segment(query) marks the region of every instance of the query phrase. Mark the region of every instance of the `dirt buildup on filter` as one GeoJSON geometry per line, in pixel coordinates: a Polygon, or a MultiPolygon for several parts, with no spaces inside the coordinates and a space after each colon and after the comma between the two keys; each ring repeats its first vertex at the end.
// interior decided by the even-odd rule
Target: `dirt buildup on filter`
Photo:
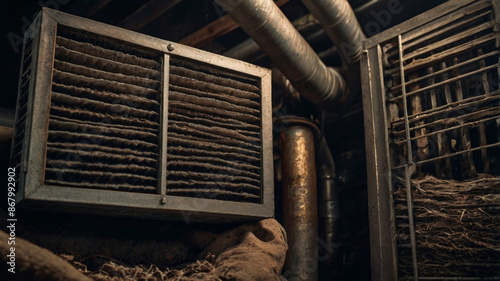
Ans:
{"type": "MultiPolygon", "coordinates": [[[[413,211],[415,223],[416,257],[419,276],[426,277],[452,276],[471,277],[483,277],[500,276],[500,262],[498,258],[500,250],[500,177],[482,174],[473,180],[461,181],[438,179],[430,176],[412,180],[412,187],[413,211]]],[[[413,265],[407,203],[407,196],[404,184],[400,184],[394,194],[400,276],[413,276],[413,265]]]]}

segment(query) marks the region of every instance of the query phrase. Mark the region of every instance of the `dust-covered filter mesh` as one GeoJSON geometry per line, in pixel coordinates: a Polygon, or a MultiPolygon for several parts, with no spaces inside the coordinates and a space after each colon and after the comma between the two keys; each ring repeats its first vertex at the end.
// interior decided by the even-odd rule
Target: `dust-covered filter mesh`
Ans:
{"type": "Polygon", "coordinates": [[[171,57],[170,62],[168,110],[167,165],[167,194],[174,195],[246,202],[261,203],[261,140],[260,125],[261,113],[259,81],[250,77],[242,77],[213,67],[179,58],[171,57]]]}
{"type": "Polygon", "coordinates": [[[74,31],[68,28],[59,27],[56,41],[52,87],[47,152],[45,183],[58,186],[92,188],[149,193],[157,193],[157,167],[159,135],[161,76],[161,55],[155,54],[105,38],[74,31]]]}

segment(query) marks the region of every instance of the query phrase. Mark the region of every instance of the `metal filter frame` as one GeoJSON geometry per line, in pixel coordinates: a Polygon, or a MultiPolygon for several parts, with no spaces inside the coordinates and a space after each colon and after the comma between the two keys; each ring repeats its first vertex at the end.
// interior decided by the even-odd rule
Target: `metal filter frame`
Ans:
{"type": "Polygon", "coordinates": [[[44,7],[25,35],[25,41],[31,39],[33,43],[32,52],[32,66],[29,74],[31,78],[28,95],[25,135],[23,139],[21,161],[18,184],[17,201],[20,207],[41,209],[52,212],[62,211],[67,212],[173,220],[222,222],[266,218],[274,216],[274,193],[272,144],[271,71],[251,64],[127,30],[49,9],[44,7]],[[64,26],[116,40],[163,54],[162,79],[161,87],[158,171],[158,194],[147,194],[84,188],[53,186],[44,184],[47,135],[50,111],[50,100],[55,42],[58,25],[64,26]],[[260,81],[261,103],[260,129],[261,137],[261,203],[251,203],[166,195],[166,179],[168,88],[169,69],[168,64],[170,54],[216,67],[232,73],[248,76],[260,81]]]}
{"type": "MultiPolygon", "coordinates": [[[[397,181],[406,184],[408,209],[412,211],[411,185],[411,177],[419,164],[429,162],[434,159],[413,159],[410,148],[402,163],[393,163],[391,159],[394,152],[390,146],[392,138],[389,134],[391,124],[388,119],[390,110],[386,103],[392,99],[386,95],[388,87],[385,82],[388,73],[387,69],[389,65],[382,47],[390,42],[398,42],[394,45],[399,54],[399,69],[401,78],[405,76],[403,62],[402,35],[425,26],[431,29],[444,23],[439,19],[454,15],[458,17],[461,8],[468,12],[468,6],[477,5],[493,5],[492,12],[496,17],[496,22],[492,25],[497,35],[492,35],[496,48],[500,48],[500,26],[499,22],[500,6],[497,1],[456,1],[452,0],[364,41],[364,50],[361,60],[361,69],[364,119],[367,157],[367,171],[371,258],[372,280],[403,280],[398,274],[398,260],[396,222],[393,193],[397,181]],[[404,178],[398,178],[392,170],[398,169],[403,170],[404,178]]],[[[412,212],[410,211],[408,215],[414,272],[413,276],[403,278],[409,280],[498,280],[496,276],[492,278],[470,277],[425,277],[419,276],[416,261],[416,246],[412,212]]],[[[408,142],[406,147],[411,147],[411,141],[418,137],[410,137],[406,99],[405,79],[401,79],[402,91],[405,124],[408,142]]],[[[472,151],[500,146],[500,142],[471,149],[467,148],[454,154],[470,155],[472,151]]],[[[438,160],[445,157],[434,157],[438,160]]]]}

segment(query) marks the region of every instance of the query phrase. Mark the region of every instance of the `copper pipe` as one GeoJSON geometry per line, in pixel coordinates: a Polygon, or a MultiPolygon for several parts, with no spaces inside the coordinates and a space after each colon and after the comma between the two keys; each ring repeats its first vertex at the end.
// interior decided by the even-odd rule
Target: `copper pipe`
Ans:
{"type": "Polygon", "coordinates": [[[313,130],[309,126],[295,123],[290,123],[280,134],[280,147],[282,164],[283,184],[283,204],[284,226],[287,232],[289,246],[285,266],[285,278],[292,280],[318,280],[318,266],[317,247],[318,231],[317,194],[314,141],[315,141],[313,130]]]}

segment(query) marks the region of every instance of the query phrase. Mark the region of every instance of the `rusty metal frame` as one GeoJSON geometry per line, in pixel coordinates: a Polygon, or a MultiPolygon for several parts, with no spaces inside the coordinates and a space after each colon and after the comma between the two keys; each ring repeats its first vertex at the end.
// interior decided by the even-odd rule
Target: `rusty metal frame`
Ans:
{"type": "Polygon", "coordinates": [[[218,222],[266,218],[274,216],[274,192],[272,144],[271,71],[261,67],[175,43],[46,8],[42,8],[37,20],[41,23],[31,27],[32,32],[27,34],[35,34],[40,45],[36,52],[37,59],[32,71],[33,84],[29,94],[28,112],[32,113],[30,120],[31,128],[27,127],[21,167],[23,167],[20,182],[21,188],[16,196],[20,207],[42,209],[53,212],[62,211],[66,212],[85,213],[171,220],[198,221],[214,221],[218,222]],[[47,137],[50,109],[50,101],[55,42],[58,24],[146,48],[163,54],[163,68],[160,131],[160,156],[158,175],[158,194],[146,194],[116,191],[54,186],[44,184],[47,137]],[[168,65],[170,54],[218,67],[232,73],[240,73],[254,78],[260,81],[261,97],[261,133],[262,139],[261,182],[262,200],[260,204],[166,195],[166,146],[168,115],[168,65]]]}
{"type": "MultiPolygon", "coordinates": [[[[383,32],[364,41],[364,51],[361,58],[361,71],[364,119],[367,157],[367,172],[370,238],[372,281],[399,280],[451,280],[451,277],[419,277],[417,266],[416,245],[414,233],[410,235],[412,254],[412,261],[414,269],[413,276],[404,278],[398,277],[397,236],[396,232],[393,194],[394,182],[402,180],[406,184],[410,229],[413,225],[412,201],[409,180],[416,166],[412,162],[410,137],[407,136],[409,151],[407,163],[394,168],[391,162],[388,131],[389,127],[386,102],[391,99],[386,96],[386,87],[384,81],[384,54],[382,46],[397,39],[400,57],[402,53],[401,48],[402,34],[417,29],[424,33],[426,28],[440,24],[442,19],[452,18],[460,8],[469,9],[468,5],[472,3],[483,6],[488,5],[489,1],[459,0],[451,0],[427,12],[383,32]],[[404,169],[405,179],[398,179],[393,173],[393,169],[404,169]]],[[[406,101],[405,82],[404,74],[401,72],[401,80],[403,100],[406,101]]],[[[405,126],[408,130],[408,116],[406,102],[404,106],[405,126]]],[[[498,11],[500,11],[498,1],[492,1],[498,19],[498,11]]],[[[484,280],[479,278],[472,277],[470,278],[460,278],[460,280],[484,280]]],[[[497,22],[496,30],[498,39],[500,27],[497,22]]],[[[399,69],[403,71],[402,58],[401,56],[399,69]]],[[[500,43],[496,43],[499,48],[500,43]]],[[[490,280],[498,280],[494,278],[490,280]]]]}
{"type": "Polygon", "coordinates": [[[361,59],[361,69],[365,134],[366,144],[369,222],[370,226],[370,242],[372,273],[372,281],[397,280],[397,265],[395,219],[393,204],[390,162],[387,130],[388,126],[386,118],[385,91],[382,63],[382,51],[380,46],[376,45],[363,53],[361,59]]]}

